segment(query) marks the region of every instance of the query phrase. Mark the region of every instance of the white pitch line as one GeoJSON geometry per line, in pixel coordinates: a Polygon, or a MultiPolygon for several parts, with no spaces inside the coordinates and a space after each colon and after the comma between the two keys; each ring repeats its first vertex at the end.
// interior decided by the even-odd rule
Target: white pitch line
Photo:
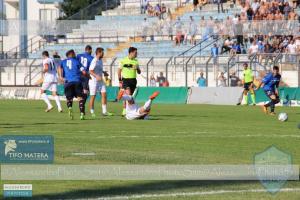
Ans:
{"type": "Polygon", "coordinates": [[[95,156],[96,154],[97,153],[91,152],[81,152],[83,153],[77,152],[79,153],[75,152],[77,153],[72,153],[72,155],[77,156],[95,156]]]}
{"type": "Polygon", "coordinates": [[[198,138],[254,138],[258,137],[269,138],[300,138],[300,134],[298,135],[200,135],[194,134],[192,135],[118,135],[102,136],[98,136],[96,137],[101,139],[120,138],[187,138],[191,137],[198,138]]]}
{"type": "MultiPolygon", "coordinates": [[[[224,194],[228,194],[228,193],[232,194],[251,193],[266,193],[268,192],[264,189],[251,189],[247,190],[217,190],[213,191],[195,192],[187,192],[177,193],[157,194],[143,194],[139,195],[119,196],[106,197],[98,198],[94,198],[94,200],[115,200],[134,199],[151,198],[155,198],[174,197],[183,197],[200,196],[215,195],[224,194]]],[[[282,192],[300,192],[300,188],[284,188],[279,191],[279,193],[282,192]]]]}

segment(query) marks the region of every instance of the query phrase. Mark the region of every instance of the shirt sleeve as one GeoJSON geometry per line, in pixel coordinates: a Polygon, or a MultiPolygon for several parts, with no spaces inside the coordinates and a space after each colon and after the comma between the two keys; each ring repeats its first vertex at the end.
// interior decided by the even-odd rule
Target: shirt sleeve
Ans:
{"type": "Polygon", "coordinates": [[[88,69],[93,70],[94,70],[96,66],[96,61],[94,59],[91,61],[90,68],[88,69]]]}
{"type": "Polygon", "coordinates": [[[271,78],[272,78],[272,74],[270,74],[272,73],[268,74],[263,78],[262,82],[265,84],[268,84],[266,83],[270,82],[271,78]]]}

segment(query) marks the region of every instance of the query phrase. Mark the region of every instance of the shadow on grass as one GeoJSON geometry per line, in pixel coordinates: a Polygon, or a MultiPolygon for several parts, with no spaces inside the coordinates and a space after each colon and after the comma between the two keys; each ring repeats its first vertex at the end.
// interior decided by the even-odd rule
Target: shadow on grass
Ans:
{"type": "Polygon", "coordinates": [[[172,190],[193,189],[197,188],[215,190],[217,189],[215,187],[221,186],[239,185],[253,183],[257,183],[257,181],[159,181],[155,182],[137,184],[126,186],[114,186],[110,188],[104,189],[91,189],[75,190],[59,194],[55,194],[34,196],[33,200],[34,199],[69,199],[92,198],[102,198],[115,196],[130,195],[148,194],[155,193],[172,192],[172,190]]]}

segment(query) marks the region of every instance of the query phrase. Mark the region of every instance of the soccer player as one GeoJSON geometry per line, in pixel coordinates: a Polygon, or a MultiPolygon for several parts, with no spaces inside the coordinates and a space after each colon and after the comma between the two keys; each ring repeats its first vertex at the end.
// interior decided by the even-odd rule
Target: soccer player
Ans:
{"type": "Polygon", "coordinates": [[[101,93],[102,98],[102,114],[105,116],[112,116],[113,114],[107,111],[107,99],[106,88],[105,84],[103,80],[103,64],[102,59],[104,55],[104,49],[102,48],[97,48],[95,53],[95,57],[92,61],[89,70],[91,78],[89,81],[90,97],[90,111],[93,118],[97,117],[96,116],[94,112],[94,105],[95,99],[97,92],[101,93]]]}
{"type": "MultiPolygon", "coordinates": [[[[78,54],[77,57],[78,60],[84,68],[85,71],[88,75],[89,71],[90,65],[93,59],[92,52],[92,47],[89,45],[88,44],[85,48],[85,52],[81,54],[78,54]]],[[[84,103],[85,105],[88,96],[89,88],[89,76],[87,76],[81,75],[81,80],[83,87],[83,97],[84,103]]]]}
{"type": "Polygon", "coordinates": [[[261,86],[268,97],[270,100],[270,102],[262,106],[263,109],[264,113],[268,114],[268,107],[270,107],[271,113],[270,111],[270,115],[275,115],[275,105],[280,102],[278,89],[280,81],[281,81],[281,76],[279,73],[279,68],[278,66],[274,66],[273,69],[273,71],[269,73],[264,77],[262,81],[257,88],[258,90],[261,86]]]}
{"type": "Polygon", "coordinates": [[[54,97],[58,110],[58,112],[63,112],[58,95],[57,94],[57,69],[52,58],[49,57],[49,53],[48,51],[44,51],[42,54],[43,60],[43,77],[44,75],[43,83],[41,89],[41,95],[44,101],[47,105],[47,110],[46,108],[45,112],[49,112],[54,108],[51,104],[49,99],[46,93],[46,90],[48,90],[52,92],[52,94],[54,97]]]}
{"type": "MultiPolygon", "coordinates": [[[[249,68],[247,63],[245,63],[243,64],[244,68],[243,75],[243,80],[242,80],[244,87],[243,94],[244,100],[246,105],[248,105],[248,92],[250,91],[252,103],[252,105],[256,105],[256,100],[255,93],[253,85],[254,78],[252,70],[249,68]]],[[[241,102],[243,98],[241,98],[239,103],[236,105],[241,105],[241,102]]]]}
{"type": "MultiPolygon", "coordinates": [[[[137,78],[136,80],[137,74],[141,74],[141,69],[140,71],[138,60],[136,59],[137,57],[137,48],[133,47],[130,47],[128,51],[129,53],[129,55],[121,60],[120,63],[118,71],[118,76],[121,88],[125,89],[129,88],[130,89],[129,93],[131,96],[134,92],[136,88],[137,84],[137,78]]],[[[122,116],[125,116],[126,113],[125,104],[124,102],[123,113],[122,111],[122,116]]]]}
{"type": "Polygon", "coordinates": [[[159,95],[159,92],[155,92],[150,96],[148,101],[141,107],[136,103],[134,99],[130,93],[131,92],[129,87],[125,90],[120,90],[119,94],[118,95],[118,100],[124,100],[126,105],[126,113],[125,115],[126,119],[130,120],[145,119],[149,119],[149,115],[151,110],[152,101],[159,95]]]}
{"type": "Polygon", "coordinates": [[[69,50],[66,54],[67,59],[63,60],[59,69],[59,76],[62,81],[63,79],[65,83],[64,88],[65,86],[65,93],[67,101],[67,106],[69,111],[69,115],[72,120],[73,118],[73,110],[72,112],[73,99],[75,96],[79,100],[80,118],[82,120],[84,120],[85,107],[83,97],[83,89],[81,81],[81,75],[87,75],[83,67],[76,58],[76,56],[74,50],[69,50]]]}

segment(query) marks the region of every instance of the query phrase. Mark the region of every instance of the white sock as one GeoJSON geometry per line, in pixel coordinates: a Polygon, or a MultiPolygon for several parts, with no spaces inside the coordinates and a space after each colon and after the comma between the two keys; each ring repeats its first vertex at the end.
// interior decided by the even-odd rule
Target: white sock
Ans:
{"type": "Polygon", "coordinates": [[[94,114],[94,109],[90,109],[90,113],[93,114],[94,114]]]}
{"type": "Polygon", "coordinates": [[[47,95],[44,93],[43,92],[42,97],[43,99],[46,104],[47,104],[48,108],[51,108],[52,106],[49,100],[47,95]]]}
{"type": "Polygon", "coordinates": [[[102,113],[105,114],[107,113],[107,105],[105,104],[104,106],[102,103],[102,113]]]}
{"type": "Polygon", "coordinates": [[[55,96],[54,99],[55,97],[56,104],[58,108],[58,110],[62,110],[61,104],[59,98],[59,96],[55,96]]]}
{"type": "Polygon", "coordinates": [[[153,101],[149,99],[144,105],[143,107],[146,111],[150,110],[152,102],[153,101]]]}

